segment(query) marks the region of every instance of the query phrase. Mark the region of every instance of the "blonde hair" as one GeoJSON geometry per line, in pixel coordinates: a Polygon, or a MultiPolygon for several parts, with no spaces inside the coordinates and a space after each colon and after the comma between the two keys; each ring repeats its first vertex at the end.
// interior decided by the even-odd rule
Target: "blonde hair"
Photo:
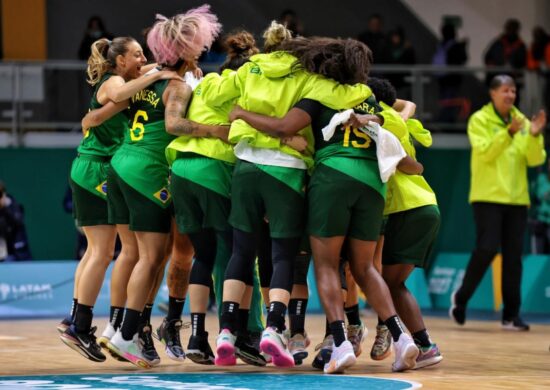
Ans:
{"type": "Polygon", "coordinates": [[[131,37],[118,37],[111,41],[105,38],[100,39],[94,42],[91,46],[91,54],[87,62],[87,73],[88,77],[87,82],[92,86],[98,83],[107,72],[116,68],[116,59],[118,55],[125,55],[128,50],[128,46],[131,42],[135,42],[135,39],[131,37]]]}
{"type": "Polygon", "coordinates": [[[263,34],[264,42],[264,52],[268,53],[274,51],[278,50],[281,43],[292,38],[292,32],[283,25],[273,20],[270,25],[263,34]]]}

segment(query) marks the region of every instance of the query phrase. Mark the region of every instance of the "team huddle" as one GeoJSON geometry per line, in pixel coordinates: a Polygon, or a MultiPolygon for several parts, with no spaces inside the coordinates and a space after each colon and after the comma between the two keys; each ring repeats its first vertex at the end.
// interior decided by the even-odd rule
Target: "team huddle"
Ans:
{"type": "Polygon", "coordinates": [[[161,363],[152,338],[162,341],[169,358],[182,362],[186,357],[198,364],[232,366],[238,358],[248,365],[288,367],[303,364],[310,341],[304,326],[308,297],[307,274],[312,258],[318,291],[326,316],[325,338],[317,347],[312,366],[328,374],[341,373],[356,363],[366,331],[359,315],[358,290],[362,291],[378,315],[375,341],[370,353],[372,360],[386,359],[394,349],[393,371],[403,371],[437,364],[443,359],[436,344],[430,339],[417,302],[404,283],[416,267],[424,267],[438,232],[440,217],[435,194],[422,176],[423,165],[416,161],[413,139],[425,147],[431,146],[431,135],[414,116],[415,103],[398,99],[389,81],[367,77],[373,57],[367,45],[352,39],[293,37],[283,25],[273,22],[265,32],[262,54],[250,32],[239,31],[226,35],[227,58],[218,73],[202,74],[196,62],[204,48],[209,48],[222,29],[207,5],[167,18],[160,16],[147,33],[147,43],[156,63],[148,65],[141,46],[130,36],[95,41],[88,63],[88,82],[95,87],[89,112],[82,120],[84,134],[70,172],[75,215],[88,240],[88,248],[76,271],[72,313],[57,326],[64,343],[95,363],[107,360],[103,352],[146,369],[161,363]],[[92,326],[94,305],[113,254],[117,234],[122,246],[112,271],[110,321],[98,339],[92,326]],[[167,264],[168,314],[156,330],[151,326],[151,310],[167,264]],[[218,299],[219,335],[210,341],[205,322],[211,288],[218,299]],[[180,339],[182,311],[188,293],[192,332],[185,350],[180,339]],[[383,148],[382,139],[394,140],[398,158],[383,148]],[[268,313],[264,326],[262,301],[268,313]],[[391,166],[391,176],[382,167],[391,166]],[[346,118],[334,124],[343,113],[346,118]]]}

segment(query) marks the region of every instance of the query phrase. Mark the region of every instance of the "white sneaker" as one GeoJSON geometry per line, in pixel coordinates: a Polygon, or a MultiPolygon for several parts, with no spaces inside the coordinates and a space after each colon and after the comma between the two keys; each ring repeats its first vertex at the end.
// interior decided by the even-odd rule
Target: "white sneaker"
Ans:
{"type": "Polygon", "coordinates": [[[270,355],[271,355],[273,364],[279,367],[292,367],[295,365],[293,356],[288,349],[286,342],[286,339],[283,334],[278,332],[273,327],[267,327],[262,333],[262,338],[260,344],[261,351],[270,355]]]}
{"type": "Polygon", "coordinates": [[[216,342],[216,350],[215,365],[222,366],[236,365],[235,346],[236,336],[232,334],[230,330],[226,329],[222,329],[222,330],[217,337],[216,342]]]}
{"type": "Polygon", "coordinates": [[[333,346],[331,357],[329,362],[324,365],[324,373],[329,374],[343,373],[345,369],[346,369],[352,366],[356,363],[356,358],[353,346],[350,341],[346,340],[339,347],[333,346]]]}
{"type": "Polygon", "coordinates": [[[306,349],[310,344],[310,340],[306,334],[297,333],[293,336],[289,338],[288,345],[289,350],[293,357],[295,364],[302,364],[303,360],[308,357],[308,353],[306,349]]]}
{"type": "Polygon", "coordinates": [[[410,335],[406,333],[402,333],[399,338],[397,342],[394,342],[395,361],[392,365],[392,371],[395,372],[406,371],[404,370],[414,369],[416,364],[416,360],[419,354],[419,350],[410,335]]]}
{"type": "Polygon", "coordinates": [[[102,334],[98,339],[98,343],[101,347],[105,348],[107,344],[115,334],[117,332],[109,321],[108,323],[104,330],[102,334]]]}
{"type": "Polygon", "coordinates": [[[121,332],[118,329],[107,345],[110,351],[123,358],[129,361],[140,368],[151,368],[151,366],[147,359],[143,355],[138,333],[134,334],[133,339],[128,341],[123,339],[121,332]]]}

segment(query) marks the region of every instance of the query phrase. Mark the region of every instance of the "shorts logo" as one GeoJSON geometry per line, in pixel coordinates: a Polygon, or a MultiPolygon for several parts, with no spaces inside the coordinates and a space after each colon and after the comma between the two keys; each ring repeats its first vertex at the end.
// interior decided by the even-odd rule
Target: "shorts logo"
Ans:
{"type": "Polygon", "coordinates": [[[107,195],[107,183],[108,182],[104,181],[95,188],[97,191],[104,195],[107,195]]]}
{"type": "Polygon", "coordinates": [[[162,188],[162,189],[155,193],[154,196],[156,198],[162,202],[163,203],[165,203],[169,201],[171,197],[169,192],[168,189],[164,188],[162,188]]]}

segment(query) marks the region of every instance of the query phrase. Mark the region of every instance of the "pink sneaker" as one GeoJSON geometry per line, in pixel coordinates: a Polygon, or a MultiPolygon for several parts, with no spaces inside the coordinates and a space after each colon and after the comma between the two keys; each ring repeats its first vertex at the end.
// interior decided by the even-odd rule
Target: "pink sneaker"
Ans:
{"type": "Polygon", "coordinates": [[[287,346],[286,339],[283,334],[278,332],[272,327],[267,327],[262,333],[262,338],[260,344],[261,351],[272,356],[273,364],[278,367],[293,367],[295,364],[294,359],[287,346]]]}
{"type": "Polygon", "coordinates": [[[231,333],[228,329],[223,329],[219,334],[216,340],[216,352],[215,365],[222,366],[231,366],[236,364],[235,347],[236,336],[231,333]]]}

